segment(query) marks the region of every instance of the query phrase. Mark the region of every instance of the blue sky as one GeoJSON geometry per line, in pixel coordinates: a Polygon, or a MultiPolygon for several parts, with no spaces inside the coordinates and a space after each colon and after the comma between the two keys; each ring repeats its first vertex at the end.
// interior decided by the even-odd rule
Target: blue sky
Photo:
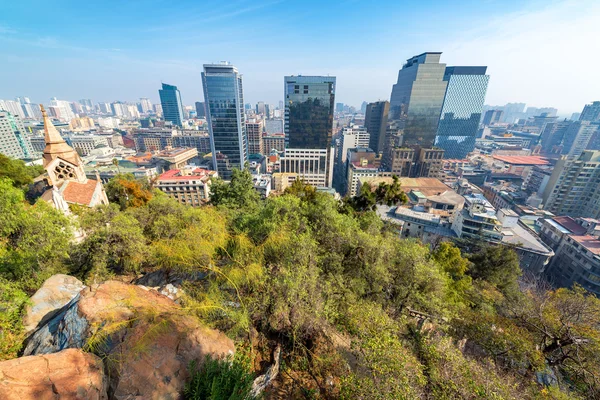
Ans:
{"type": "Polygon", "coordinates": [[[600,2],[593,0],[538,1],[488,0],[447,2],[428,0],[408,3],[400,0],[360,1],[290,0],[176,1],[151,0],[143,1],[3,1],[0,22],[0,98],[8,99],[18,96],[29,96],[33,102],[47,102],[51,96],[71,100],[90,98],[95,101],[134,100],[145,96],[157,101],[161,81],[179,86],[185,105],[202,99],[201,74],[203,63],[230,60],[244,75],[245,102],[265,101],[276,104],[283,96],[283,76],[291,74],[328,74],[337,76],[337,101],[357,105],[366,100],[388,99],[399,69],[407,58],[426,51],[443,51],[442,61],[450,65],[486,65],[491,76],[486,103],[495,105],[517,100],[535,106],[555,106],[565,115],[581,109],[585,103],[600,99],[600,79],[597,72],[600,61],[600,2]]]}

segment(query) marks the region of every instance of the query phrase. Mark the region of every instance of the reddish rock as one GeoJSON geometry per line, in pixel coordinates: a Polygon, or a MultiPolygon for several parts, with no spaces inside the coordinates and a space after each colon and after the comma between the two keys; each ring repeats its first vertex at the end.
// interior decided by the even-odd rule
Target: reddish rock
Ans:
{"type": "Polygon", "coordinates": [[[7,400],[27,400],[31,399],[42,400],[53,400],[57,399],[66,400],[107,400],[107,382],[105,378],[102,361],[95,355],[76,349],[68,349],[57,353],[45,355],[20,357],[16,359],[0,362],[0,399],[7,400]]]}

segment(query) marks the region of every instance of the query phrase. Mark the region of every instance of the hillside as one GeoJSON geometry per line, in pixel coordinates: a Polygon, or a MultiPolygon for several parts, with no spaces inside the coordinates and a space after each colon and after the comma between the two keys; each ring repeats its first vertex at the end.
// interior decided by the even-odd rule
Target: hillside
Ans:
{"type": "MultiPolygon", "coordinates": [[[[216,181],[212,188],[212,204],[199,208],[185,207],[159,193],[150,194],[130,180],[125,187],[116,180],[106,188],[113,205],[77,211],[69,218],[43,203],[27,204],[22,189],[4,178],[0,182],[0,361],[22,356],[27,336],[23,320],[29,298],[54,274],[69,274],[98,292],[103,287],[132,286],[122,291],[136,294],[141,286],[173,291],[175,301],[161,306],[136,306],[137,296],[127,299],[127,309],[136,315],[123,324],[115,316],[112,324],[90,325],[93,333],[80,348],[99,357],[106,367],[121,371],[119,364],[107,364],[106,341],[128,330],[159,331],[155,334],[130,342],[142,355],[152,340],[166,334],[159,326],[191,326],[216,336],[224,333],[236,347],[233,364],[198,359],[190,371],[185,398],[244,398],[251,381],[279,361],[274,380],[266,379],[264,398],[315,399],[555,399],[600,398],[600,301],[580,288],[552,290],[540,280],[521,275],[516,254],[511,249],[480,244],[441,243],[433,249],[415,240],[403,240],[372,211],[373,204],[403,202],[402,191],[392,185],[341,203],[298,182],[283,195],[262,200],[253,189],[249,173],[236,171],[230,185],[216,181]],[[79,243],[71,239],[75,230],[86,234],[79,243]],[[210,389],[203,387],[205,381],[216,382],[210,389]],[[233,389],[239,397],[224,396],[233,389]]],[[[81,293],[78,308],[82,309],[89,296],[81,293]]],[[[138,304],[164,302],[150,299],[138,304]]]]}

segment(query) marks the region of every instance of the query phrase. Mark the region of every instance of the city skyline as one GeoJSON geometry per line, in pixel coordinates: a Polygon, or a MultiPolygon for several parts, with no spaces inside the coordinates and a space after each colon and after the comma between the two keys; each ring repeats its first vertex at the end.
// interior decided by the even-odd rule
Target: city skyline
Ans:
{"type": "Polygon", "coordinates": [[[275,105],[282,99],[281,82],[285,75],[330,75],[338,78],[338,101],[358,107],[364,101],[388,100],[398,70],[409,56],[427,51],[441,51],[446,65],[487,65],[491,77],[486,104],[495,105],[518,101],[539,107],[548,106],[557,107],[561,116],[567,116],[596,99],[600,84],[587,65],[594,64],[598,56],[587,51],[586,39],[598,33],[591,21],[600,14],[600,5],[591,1],[577,2],[491,2],[480,4],[445,5],[435,1],[425,6],[391,4],[385,7],[373,7],[367,4],[323,5],[317,14],[309,4],[291,1],[225,4],[205,13],[192,3],[173,11],[157,2],[141,8],[138,4],[119,5],[119,13],[112,13],[116,22],[109,27],[98,21],[112,8],[107,5],[86,5],[87,11],[57,7],[48,10],[35,2],[9,4],[0,19],[0,42],[7,56],[0,69],[2,75],[12,77],[3,82],[1,99],[27,95],[36,103],[46,103],[52,97],[74,100],[88,97],[95,101],[134,100],[145,96],[158,103],[156,89],[163,80],[179,87],[185,105],[203,100],[200,74],[204,63],[227,59],[244,71],[247,103],[264,101],[275,105]],[[69,23],[47,30],[46,21],[60,18],[69,23]],[[584,63],[565,63],[575,53],[587,54],[584,63]],[[37,15],[29,13],[32,8],[44,9],[37,15]],[[223,36],[224,26],[235,31],[223,36]],[[293,24],[287,23],[286,15],[293,15],[293,24]],[[353,35],[348,34],[346,26],[353,26],[353,35]]]}

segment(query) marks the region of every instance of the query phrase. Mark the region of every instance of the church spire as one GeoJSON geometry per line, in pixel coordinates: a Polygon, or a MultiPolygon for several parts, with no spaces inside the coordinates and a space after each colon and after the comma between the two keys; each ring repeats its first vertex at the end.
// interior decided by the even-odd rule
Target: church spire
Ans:
{"type": "Polygon", "coordinates": [[[79,156],[64,140],[48,116],[42,104],[40,106],[43,118],[45,137],[45,143],[46,145],[43,152],[43,165],[45,167],[56,158],[60,158],[73,164],[76,166],[80,165],[80,160],[79,156]]]}

